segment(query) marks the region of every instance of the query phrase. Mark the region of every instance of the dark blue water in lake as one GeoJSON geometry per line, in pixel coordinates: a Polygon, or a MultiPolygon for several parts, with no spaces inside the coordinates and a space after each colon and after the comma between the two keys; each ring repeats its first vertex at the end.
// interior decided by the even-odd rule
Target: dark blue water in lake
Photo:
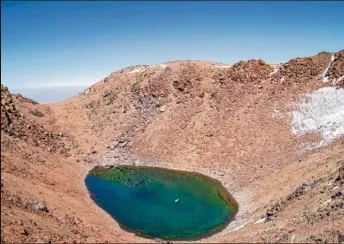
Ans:
{"type": "Polygon", "coordinates": [[[94,170],[86,177],[85,182],[93,200],[103,209],[107,212],[125,229],[136,233],[143,236],[172,240],[191,239],[196,239],[213,234],[218,231],[224,228],[236,213],[237,209],[235,202],[231,200],[227,191],[214,181],[198,174],[191,174],[183,172],[177,172],[159,168],[141,167],[126,167],[123,166],[109,169],[99,168],[94,170]]]}

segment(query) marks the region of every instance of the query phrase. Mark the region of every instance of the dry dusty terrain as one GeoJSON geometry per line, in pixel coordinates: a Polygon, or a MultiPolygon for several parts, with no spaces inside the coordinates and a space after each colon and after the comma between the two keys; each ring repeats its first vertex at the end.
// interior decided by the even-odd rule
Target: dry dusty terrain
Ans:
{"type": "Polygon", "coordinates": [[[140,65],[119,70],[76,96],[57,104],[38,104],[17,94],[11,94],[5,86],[1,89],[1,242],[162,242],[138,237],[121,229],[117,223],[91,200],[84,183],[87,172],[95,165],[126,164],[151,165],[200,172],[220,180],[239,203],[239,211],[234,221],[223,231],[199,242],[338,242],[344,229],[344,49],[336,53],[323,52],[311,57],[293,59],[285,63],[270,65],[261,60],[251,60],[230,65],[202,61],[180,60],[152,66],[140,65]]]}

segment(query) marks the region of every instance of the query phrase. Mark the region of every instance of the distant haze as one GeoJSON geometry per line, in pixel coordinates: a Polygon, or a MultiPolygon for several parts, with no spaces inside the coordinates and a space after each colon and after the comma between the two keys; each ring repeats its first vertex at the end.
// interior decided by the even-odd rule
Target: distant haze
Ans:
{"type": "Polygon", "coordinates": [[[74,87],[48,87],[28,88],[12,89],[11,92],[14,93],[19,93],[25,97],[32,99],[38,102],[39,103],[54,103],[62,101],[72,97],[85,90],[89,86],[78,86],[74,87]]]}
{"type": "Polygon", "coordinates": [[[343,48],[344,38],[344,17],[344,1],[179,1],[8,1],[1,1],[1,81],[6,83],[10,89],[25,87],[54,87],[90,85],[105,78],[114,71],[133,65],[144,64],[151,65],[173,60],[204,60],[232,64],[242,60],[261,59],[268,63],[276,63],[285,62],[292,58],[311,56],[321,51],[336,52],[343,48]]]}

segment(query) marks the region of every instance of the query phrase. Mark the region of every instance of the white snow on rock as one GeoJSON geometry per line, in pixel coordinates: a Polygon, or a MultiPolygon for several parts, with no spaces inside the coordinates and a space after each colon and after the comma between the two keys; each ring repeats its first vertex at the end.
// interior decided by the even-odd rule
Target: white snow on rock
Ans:
{"type": "Polygon", "coordinates": [[[155,65],[149,66],[145,68],[141,68],[135,69],[129,72],[129,74],[141,72],[143,72],[148,69],[151,68],[157,67],[160,68],[165,68],[168,66],[165,64],[159,64],[155,65]]]}
{"type": "Polygon", "coordinates": [[[255,222],[256,224],[265,222],[266,218],[265,216],[264,218],[260,219],[255,222]]]}
{"type": "MultiPolygon", "coordinates": [[[[322,79],[323,77],[322,81],[326,83],[327,82],[329,82],[329,78],[327,74],[332,62],[333,62],[335,58],[334,55],[334,53],[331,57],[331,59],[328,65],[322,75],[322,79]]],[[[334,85],[338,83],[339,82],[344,79],[344,75],[340,77],[340,78],[332,80],[332,82],[334,85]]]]}
{"type": "Polygon", "coordinates": [[[303,135],[314,132],[320,134],[321,140],[317,142],[307,143],[304,149],[309,150],[322,146],[325,146],[344,135],[344,89],[341,88],[337,89],[334,87],[324,87],[310,93],[301,98],[300,101],[292,103],[291,105],[296,106],[297,110],[290,112],[291,119],[292,133],[296,135],[303,135]]]}
{"type": "Polygon", "coordinates": [[[244,227],[248,224],[252,222],[249,222],[251,221],[247,222],[231,230],[232,231],[236,231],[243,228],[244,227]]]}
{"type": "Polygon", "coordinates": [[[331,57],[331,59],[328,65],[323,73],[322,78],[323,76],[323,82],[326,82],[324,83],[328,82],[328,80],[327,73],[329,69],[331,64],[334,60],[334,53],[331,57]]]}
{"type": "Polygon", "coordinates": [[[144,68],[137,68],[139,69],[135,69],[129,72],[129,74],[133,73],[137,73],[142,71],[144,68]]]}
{"type": "Polygon", "coordinates": [[[339,82],[344,79],[344,75],[342,76],[336,80],[334,80],[333,84],[335,84],[339,82]]]}
{"type": "Polygon", "coordinates": [[[232,67],[232,65],[215,65],[216,68],[228,68],[232,67]]]}
{"type": "Polygon", "coordinates": [[[331,202],[331,199],[330,199],[326,201],[322,204],[325,205],[331,202]]]}
{"type": "Polygon", "coordinates": [[[269,76],[271,76],[279,71],[279,69],[281,65],[282,64],[274,64],[273,67],[274,67],[274,71],[269,74],[269,76]]]}
{"type": "Polygon", "coordinates": [[[158,65],[153,65],[146,68],[160,67],[158,68],[165,68],[168,66],[165,64],[156,64],[158,65]]]}

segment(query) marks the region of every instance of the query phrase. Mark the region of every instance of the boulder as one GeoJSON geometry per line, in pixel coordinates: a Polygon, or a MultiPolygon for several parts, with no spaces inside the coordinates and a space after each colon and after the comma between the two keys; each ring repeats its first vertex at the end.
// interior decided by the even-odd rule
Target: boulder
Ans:
{"type": "Polygon", "coordinates": [[[338,170],[338,178],[337,176],[336,181],[340,181],[344,179],[344,165],[342,165],[338,170]]]}
{"type": "Polygon", "coordinates": [[[26,207],[31,210],[37,212],[46,212],[48,213],[49,211],[46,205],[40,202],[37,201],[33,203],[27,203],[26,207]]]}
{"type": "Polygon", "coordinates": [[[338,243],[344,243],[344,232],[338,232],[338,243]]]}
{"type": "Polygon", "coordinates": [[[113,150],[118,146],[119,142],[118,141],[114,141],[110,143],[109,146],[110,150],[113,150]]]}
{"type": "Polygon", "coordinates": [[[137,159],[133,164],[134,166],[138,166],[139,164],[139,159],[137,159]]]}
{"type": "Polygon", "coordinates": [[[40,237],[37,239],[37,243],[51,243],[51,241],[49,237],[47,236],[43,236],[41,237],[40,237]]]}
{"type": "Polygon", "coordinates": [[[166,111],[167,107],[168,106],[164,105],[160,107],[159,110],[161,112],[162,112],[166,111]]]}
{"type": "Polygon", "coordinates": [[[119,143],[122,143],[126,141],[127,140],[126,137],[122,137],[119,139],[119,143]]]}
{"type": "Polygon", "coordinates": [[[285,234],[281,236],[277,241],[277,243],[289,243],[290,241],[290,236],[287,234],[285,234]]]}
{"type": "Polygon", "coordinates": [[[127,142],[122,142],[124,143],[120,143],[120,147],[122,147],[122,148],[126,146],[127,144],[127,142]]]}

